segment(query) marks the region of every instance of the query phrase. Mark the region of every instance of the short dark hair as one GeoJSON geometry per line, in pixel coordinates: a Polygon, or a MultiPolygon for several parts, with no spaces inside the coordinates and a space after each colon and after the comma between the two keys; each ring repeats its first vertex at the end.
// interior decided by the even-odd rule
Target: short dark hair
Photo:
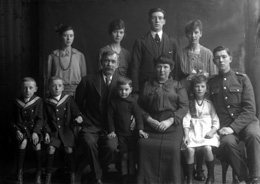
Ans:
{"type": "Polygon", "coordinates": [[[231,56],[231,52],[230,52],[229,48],[228,48],[224,46],[220,46],[216,47],[213,51],[213,58],[215,56],[216,52],[218,52],[224,50],[226,51],[229,56],[231,56]]]}
{"type": "Polygon", "coordinates": [[[148,15],[149,15],[150,18],[154,12],[159,12],[163,13],[164,17],[165,20],[166,14],[166,13],[163,9],[159,8],[151,8],[149,11],[148,15]]]}
{"type": "Polygon", "coordinates": [[[111,22],[109,26],[108,33],[111,34],[112,34],[113,31],[121,29],[125,29],[125,24],[123,20],[121,19],[116,19],[112,21],[111,22]]]}
{"type": "Polygon", "coordinates": [[[201,21],[199,20],[194,20],[190,21],[186,24],[185,29],[185,33],[186,35],[190,33],[196,29],[199,28],[200,31],[202,31],[203,26],[201,21]]]}
{"type": "Polygon", "coordinates": [[[24,82],[30,82],[28,81],[33,82],[34,82],[37,87],[37,84],[34,78],[30,77],[24,77],[21,82],[21,86],[24,82]]]}
{"type": "Polygon", "coordinates": [[[131,88],[132,86],[132,80],[129,78],[125,76],[120,76],[120,77],[117,82],[117,87],[121,85],[127,85],[128,84],[131,88]]]}
{"type": "Polygon", "coordinates": [[[55,30],[58,34],[59,32],[59,35],[61,35],[65,32],[69,30],[73,30],[74,31],[72,27],[73,26],[65,25],[61,24],[63,23],[59,23],[55,26],[55,30]]]}
{"type": "Polygon", "coordinates": [[[53,76],[49,78],[48,81],[48,85],[50,85],[53,81],[57,80],[61,80],[64,85],[64,81],[61,77],[57,76],[53,76]]]}

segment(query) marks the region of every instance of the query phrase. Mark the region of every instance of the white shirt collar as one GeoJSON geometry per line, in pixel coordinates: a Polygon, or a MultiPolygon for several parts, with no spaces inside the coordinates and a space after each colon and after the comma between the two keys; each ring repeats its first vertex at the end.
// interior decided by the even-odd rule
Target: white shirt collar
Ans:
{"type": "Polygon", "coordinates": [[[55,98],[58,102],[60,100],[61,94],[58,96],[54,97],[54,100],[55,98]]]}
{"type": "Polygon", "coordinates": [[[160,39],[161,40],[162,40],[162,36],[163,32],[162,30],[158,32],[152,31],[153,30],[150,31],[153,38],[155,38],[155,35],[158,34],[160,39]]]}
{"type": "MultiPolygon", "coordinates": [[[[106,80],[107,76],[105,76],[102,72],[104,82],[106,83],[106,80]]],[[[112,80],[112,76],[113,76],[112,74],[109,78],[110,83],[112,80]]]]}

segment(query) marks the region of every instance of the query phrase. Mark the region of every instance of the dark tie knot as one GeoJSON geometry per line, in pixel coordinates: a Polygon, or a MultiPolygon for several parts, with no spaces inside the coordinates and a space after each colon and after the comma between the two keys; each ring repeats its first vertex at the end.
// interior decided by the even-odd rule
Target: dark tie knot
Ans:
{"type": "Polygon", "coordinates": [[[155,39],[156,43],[160,43],[160,38],[158,34],[156,32],[155,37],[155,39]]]}

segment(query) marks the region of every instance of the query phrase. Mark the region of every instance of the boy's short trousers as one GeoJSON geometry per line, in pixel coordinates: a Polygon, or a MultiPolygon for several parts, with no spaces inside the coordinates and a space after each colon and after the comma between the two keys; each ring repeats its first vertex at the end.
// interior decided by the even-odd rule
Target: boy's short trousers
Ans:
{"type": "Polygon", "coordinates": [[[137,139],[133,136],[120,136],[119,134],[118,138],[118,142],[119,146],[120,154],[128,153],[129,152],[133,152],[135,150],[136,146],[137,139]]]}

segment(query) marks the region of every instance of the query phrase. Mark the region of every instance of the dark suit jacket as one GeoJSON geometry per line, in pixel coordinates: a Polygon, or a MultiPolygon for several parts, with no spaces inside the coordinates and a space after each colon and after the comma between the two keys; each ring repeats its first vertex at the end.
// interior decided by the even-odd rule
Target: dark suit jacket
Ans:
{"type": "Polygon", "coordinates": [[[150,32],[149,30],[149,32],[139,39],[137,39],[135,43],[133,48],[132,59],[130,67],[130,76],[133,81],[133,87],[134,92],[139,92],[143,85],[150,77],[155,75],[154,63],[154,59],[158,58],[162,53],[170,54],[174,60],[175,64],[176,71],[173,72],[174,76],[173,74],[174,79],[176,79],[178,75],[177,71],[178,71],[180,59],[178,48],[177,44],[174,38],[171,37],[164,33],[163,32],[162,39],[159,47],[158,45],[157,45],[150,32]]]}
{"type": "Polygon", "coordinates": [[[101,89],[102,87],[103,80],[102,71],[100,70],[99,72],[95,74],[91,74],[84,77],[82,79],[76,90],[76,96],[75,94],[76,101],[80,109],[84,116],[84,120],[83,127],[82,131],[89,132],[107,131],[107,120],[106,111],[105,109],[107,108],[111,98],[116,94],[116,85],[119,75],[117,71],[116,70],[114,74],[110,85],[107,99],[106,103],[103,102],[101,97],[102,93],[101,89]]]}

